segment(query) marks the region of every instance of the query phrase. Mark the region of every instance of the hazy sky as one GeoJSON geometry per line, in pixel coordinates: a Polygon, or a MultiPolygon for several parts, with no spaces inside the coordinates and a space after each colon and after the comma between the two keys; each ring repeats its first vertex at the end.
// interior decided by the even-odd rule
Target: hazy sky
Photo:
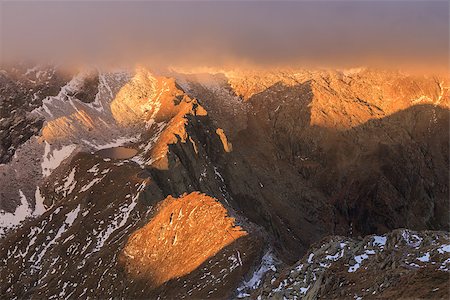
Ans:
{"type": "Polygon", "coordinates": [[[212,1],[12,1],[1,1],[1,48],[2,59],[44,57],[48,59],[106,61],[134,63],[145,60],[169,64],[217,64],[238,60],[247,60],[261,64],[265,63],[282,64],[357,65],[368,63],[437,65],[448,64],[449,36],[449,1],[212,1]]]}

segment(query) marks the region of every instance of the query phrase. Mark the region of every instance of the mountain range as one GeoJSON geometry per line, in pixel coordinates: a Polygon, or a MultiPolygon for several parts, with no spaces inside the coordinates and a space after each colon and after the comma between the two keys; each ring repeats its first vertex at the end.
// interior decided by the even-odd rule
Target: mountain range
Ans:
{"type": "Polygon", "coordinates": [[[448,298],[450,257],[449,216],[449,142],[450,78],[446,75],[425,75],[371,68],[340,69],[210,68],[191,70],[176,68],[156,70],[142,66],[122,69],[66,68],[61,66],[16,64],[1,67],[0,75],[0,298],[5,299],[41,298],[214,299],[277,299],[448,298]]]}

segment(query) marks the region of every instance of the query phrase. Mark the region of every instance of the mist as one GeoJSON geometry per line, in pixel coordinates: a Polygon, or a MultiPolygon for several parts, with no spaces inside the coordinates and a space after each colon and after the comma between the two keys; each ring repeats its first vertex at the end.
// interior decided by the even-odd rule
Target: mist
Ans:
{"type": "Polygon", "coordinates": [[[269,1],[265,2],[245,1],[172,1],[168,2],[150,1],[59,1],[7,1],[1,3],[1,63],[18,60],[47,60],[72,63],[123,64],[147,63],[162,65],[231,65],[244,62],[258,65],[327,66],[343,67],[361,65],[448,67],[449,35],[449,1],[269,1]]]}

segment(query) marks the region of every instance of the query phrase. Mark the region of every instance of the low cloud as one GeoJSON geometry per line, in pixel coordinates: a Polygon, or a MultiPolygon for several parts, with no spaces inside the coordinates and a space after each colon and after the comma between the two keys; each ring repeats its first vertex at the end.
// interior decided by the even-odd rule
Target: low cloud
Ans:
{"type": "Polygon", "coordinates": [[[119,2],[111,1],[25,1],[13,2],[1,2],[1,58],[3,62],[18,59],[42,59],[73,62],[77,61],[101,63],[136,63],[145,62],[164,65],[218,65],[244,61],[255,64],[341,66],[368,65],[409,65],[441,67],[448,65],[449,29],[449,1],[317,1],[258,2],[250,1],[170,1],[166,2],[144,1],[119,2]]]}

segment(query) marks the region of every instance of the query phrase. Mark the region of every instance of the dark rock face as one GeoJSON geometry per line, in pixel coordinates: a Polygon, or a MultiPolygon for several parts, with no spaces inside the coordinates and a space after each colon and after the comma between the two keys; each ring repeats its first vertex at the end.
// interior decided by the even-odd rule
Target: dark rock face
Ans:
{"type": "MultiPolygon", "coordinates": [[[[449,193],[448,187],[449,177],[448,163],[449,141],[449,117],[448,110],[425,105],[426,106],[416,106],[383,119],[365,124],[360,128],[355,128],[349,131],[347,141],[337,145],[341,149],[345,144],[346,149],[335,151],[336,155],[343,155],[346,150],[356,156],[351,165],[346,168],[334,167],[347,178],[341,181],[334,200],[336,208],[346,216],[348,221],[353,223],[353,229],[360,234],[381,233],[400,227],[405,227],[417,230],[431,229],[449,230],[448,213],[445,208],[449,193]],[[349,143],[348,139],[356,136],[359,143],[349,143]],[[436,122],[430,121],[437,115],[436,122]],[[394,139],[388,138],[395,135],[394,139]]],[[[336,161],[331,166],[337,166],[336,161]]]]}
{"type": "Polygon", "coordinates": [[[240,178],[229,185],[231,193],[240,199],[236,204],[249,218],[254,212],[258,224],[277,228],[276,237],[282,240],[281,245],[294,260],[298,252],[299,241],[306,246],[325,234],[338,234],[355,236],[386,232],[401,227],[422,230],[426,229],[449,230],[448,214],[449,148],[449,110],[432,105],[418,105],[382,118],[369,121],[346,130],[337,130],[311,125],[312,115],[310,109],[313,98],[311,83],[304,84],[288,87],[277,84],[250,98],[251,107],[248,116],[248,127],[233,140],[233,157],[241,156],[244,163],[228,163],[229,173],[224,177],[229,179],[240,178]],[[291,248],[285,239],[293,242],[291,248]]]}

